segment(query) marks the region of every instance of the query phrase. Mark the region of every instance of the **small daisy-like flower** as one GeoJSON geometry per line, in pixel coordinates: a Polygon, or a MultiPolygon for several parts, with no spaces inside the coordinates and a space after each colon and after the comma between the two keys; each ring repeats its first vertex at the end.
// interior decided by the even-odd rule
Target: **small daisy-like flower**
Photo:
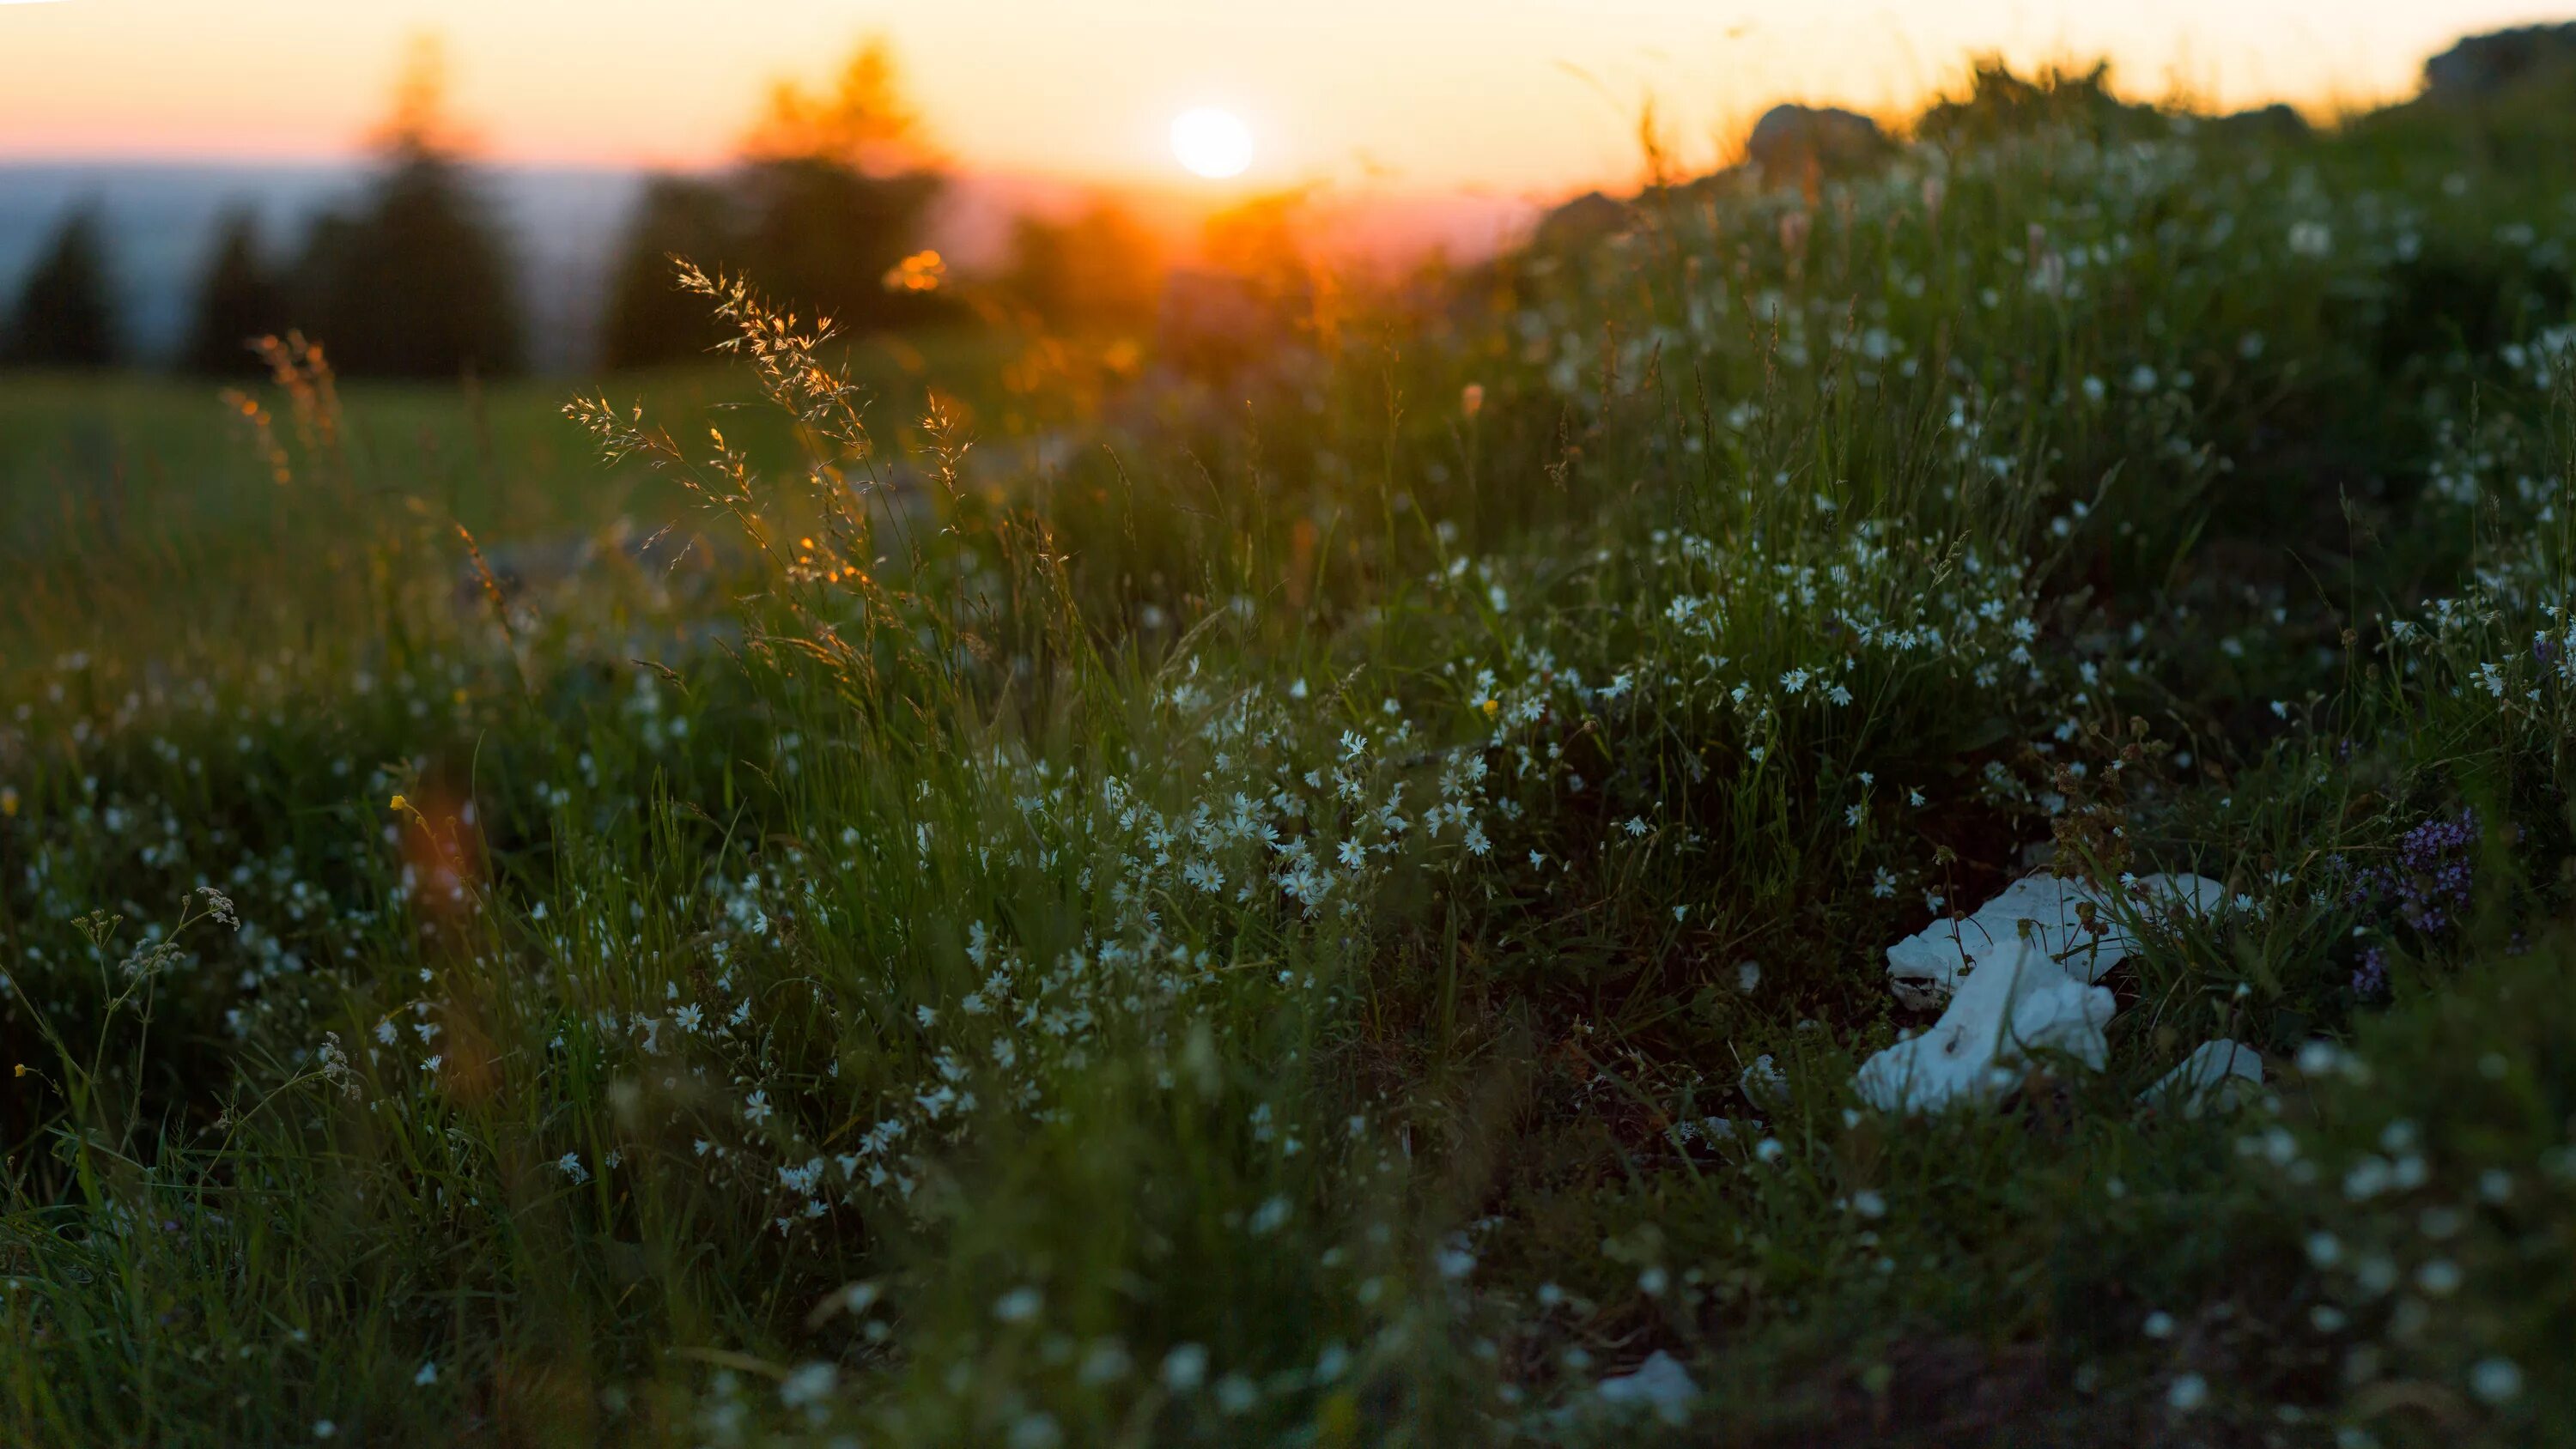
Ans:
{"type": "Polygon", "coordinates": [[[2482,1402],[2492,1406],[2502,1405],[2518,1397],[2523,1389],[2523,1373],[2512,1360],[2498,1356],[2492,1356],[2479,1361],[2471,1368],[2469,1380],[2472,1393],[2482,1402]]]}
{"type": "Polygon", "coordinates": [[[1161,1376],[1166,1386],[1176,1392],[1186,1392],[1197,1389],[1204,1380],[1209,1358],[1206,1348],[1194,1343],[1184,1343],[1171,1350],[1166,1356],[1162,1365],[1161,1376]]]}

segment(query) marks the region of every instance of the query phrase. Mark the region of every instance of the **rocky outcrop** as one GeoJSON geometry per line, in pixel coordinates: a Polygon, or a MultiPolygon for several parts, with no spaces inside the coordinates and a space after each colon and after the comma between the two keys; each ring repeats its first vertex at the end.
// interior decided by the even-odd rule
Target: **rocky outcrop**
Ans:
{"type": "Polygon", "coordinates": [[[1800,183],[1821,177],[1845,175],[1876,165],[1894,149],[1894,144],[1870,117],[1839,108],[1783,104],[1772,107],[1757,121],[1747,141],[1747,155],[1768,183],[1800,183]]]}
{"type": "Polygon", "coordinates": [[[2294,145],[2309,141],[2313,129],[2300,113],[2289,105],[2275,104],[2215,117],[2209,124],[2221,135],[2250,144],[2294,145]]]}
{"type": "Polygon", "coordinates": [[[2441,102],[2468,102],[2491,98],[2525,78],[2552,73],[2576,72],[2576,22],[2519,27],[2465,37],[2448,49],[2428,59],[2423,67],[2426,98],[2441,102]]]}
{"type": "Polygon", "coordinates": [[[1583,194],[1551,210],[1538,223],[1533,236],[1533,247],[1545,251],[1576,251],[1628,229],[1635,219],[1634,206],[1596,190],[1583,194]]]}

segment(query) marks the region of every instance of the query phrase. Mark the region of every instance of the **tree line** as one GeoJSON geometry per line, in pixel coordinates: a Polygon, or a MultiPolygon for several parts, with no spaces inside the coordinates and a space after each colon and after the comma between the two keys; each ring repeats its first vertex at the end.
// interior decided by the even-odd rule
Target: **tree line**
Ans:
{"type": "MultiPolygon", "coordinates": [[[[863,44],[822,88],[778,81],[731,164],[713,176],[663,175],[648,179],[610,266],[598,361],[609,367],[646,366],[697,357],[719,339],[702,301],[673,289],[671,255],[747,275],[806,315],[826,314],[850,332],[913,326],[958,315],[922,245],[928,216],[946,180],[884,42],[863,44]]],[[[510,239],[475,180],[444,107],[445,69],[434,45],[421,44],[405,66],[388,120],[371,142],[375,164],[357,198],[314,219],[291,254],[274,254],[248,206],[224,214],[198,277],[178,366],[208,376],[259,372],[249,340],[296,330],[326,340],[337,368],[349,375],[436,379],[511,373],[525,364],[528,340],[510,239]]],[[[73,369],[110,367],[127,360],[119,335],[107,225],[94,205],[67,214],[0,321],[0,365],[73,369]]],[[[1028,218],[1018,224],[1005,294],[1081,324],[1151,305],[1139,282],[1149,244],[1139,228],[1104,206],[1064,224],[1028,218]]]]}

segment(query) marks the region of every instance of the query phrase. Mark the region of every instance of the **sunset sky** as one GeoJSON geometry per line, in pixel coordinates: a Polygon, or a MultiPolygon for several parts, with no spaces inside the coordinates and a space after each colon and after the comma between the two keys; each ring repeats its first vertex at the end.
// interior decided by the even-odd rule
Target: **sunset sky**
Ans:
{"type": "Polygon", "coordinates": [[[425,30],[442,36],[455,69],[456,107],[488,156],[511,160],[697,165],[725,154],[772,75],[819,77],[856,38],[875,31],[892,37],[936,139],[962,167],[1100,181],[1182,178],[1165,137],[1173,116],[1202,105],[1239,114],[1258,143],[1246,182],[1329,181],[1536,196],[1635,175],[1638,104],[1654,96],[1688,162],[1707,162],[1769,102],[1795,97],[1894,112],[1954,75],[1970,50],[1997,49],[2018,60],[2109,54],[2132,92],[2163,92],[2173,80],[2228,106],[2282,98],[2314,107],[2385,99],[2411,89],[2421,60],[2460,32],[2553,17],[2550,11],[2504,0],[1828,0],[1312,0],[1267,6],[1228,0],[937,0],[905,6],[800,0],[708,5],[636,0],[71,0],[0,4],[0,159],[319,157],[347,154],[377,118],[407,37],[425,30]]]}

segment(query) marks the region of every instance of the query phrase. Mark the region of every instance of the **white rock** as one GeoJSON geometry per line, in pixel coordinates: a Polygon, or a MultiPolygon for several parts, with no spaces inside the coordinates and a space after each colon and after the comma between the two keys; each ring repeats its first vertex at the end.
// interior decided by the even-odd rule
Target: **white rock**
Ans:
{"type": "Polygon", "coordinates": [[[2142,1094],[2139,1101],[2195,1120],[2206,1111],[2227,1110],[2261,1084],[2264,1077],[2260,1054],[2237,1042],[2223,1038],[2202,1044],[2142,1094]]]}
{"type": "Polygon", "coordinates": [[[1691,1404],[1699,1392],[1682,1365],[1665,1351],[1657,1350],[1632,1373],[1603,1379],[1596,1387],[1601,1400],[1615,1406],[1635,1406],[1649,1409],[1667,1424],[1679,1426],[1687,1421],[1691,1404]]]}
{"type": "MultiPolygon", "coordinates": [[[[1922,932],[1893,944],[1887,951],[1891,983],[1902,1005],[1918,1010],[1936,1008],[1951,997],[1961,977],[2026,938],[2047,956],[2062,959],[2069,974],[2087,984],[2097,981],[2136,949],[2136,942],[2116,924],[2103,891],[2041,872],[2018,879],[1965,920],[1938,919],[1922,932]],[[2079,905],[2093,901],[2106,930],[2096,935],[2081,928],[2079,905]]],[[[2219,883],[2191,873],[2140,877],[2130,892],[2138,910],[2181,910],[2203,915],[2225,899],[2219,883]]]]}
{"type": "Polygon", "coordinates": [[[1739,1078],[1739,1088],[1747,1100],[1759,1109],[1776,1111],[1789,1104],[1789,1085],[1785,1074],[1777,1066],[1771,1054],[1763,1053],[1744,1069],[1739,1078]]]}
{"type": "Polygon", "coordinates": [[[2014,940],[1971,972],[1933,1027],[1875,1055],[1862,1065],[1854,1083],[1862,1098],[1885,1112],[1930,1112],[1961,1102],[1991,1103],[2014,1084],[2034,1051],[2065,1052],[2098,1071],[2108,1054],[2103,1030],[2117,1009],[2111,992],[2075,977],[2031,942],[2014,940]]]}

